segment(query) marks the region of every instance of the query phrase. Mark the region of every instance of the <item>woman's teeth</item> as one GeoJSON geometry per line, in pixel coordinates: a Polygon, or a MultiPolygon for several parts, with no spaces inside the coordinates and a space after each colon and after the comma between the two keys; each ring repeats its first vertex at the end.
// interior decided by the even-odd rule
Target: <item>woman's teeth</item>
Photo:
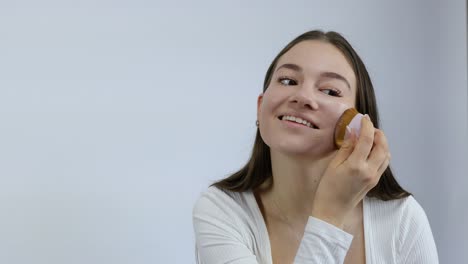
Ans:
{"type": "Polygon", "coordinates": [[[298,117],[290,116],[283,116],[282,119],[283,120],[293,121],[294,122],[305,125],[311,128],[314,128],[314,126],[309,122],[298,117]]]}

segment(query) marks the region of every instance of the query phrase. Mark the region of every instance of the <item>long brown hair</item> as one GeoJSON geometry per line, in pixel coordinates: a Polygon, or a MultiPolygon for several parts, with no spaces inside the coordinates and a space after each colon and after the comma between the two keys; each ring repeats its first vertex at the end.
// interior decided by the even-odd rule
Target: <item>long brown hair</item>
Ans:
{"type": "MultiPolygon", "coordinates": [[[[357,79],[356,109],[361,113],[369,115],[375,127],[379,129],[379,117],[374,90],[370,77],[364,64],[356,52],[344,37],[338,33],[333,31],[325,32],[318,30],[313,30],[305,33],[292,40],[275,58],[268,69],[264,81],[263,93],[265,92],[270,83],[274,71],[280,58],[293,47],[302,41],[313,40],[317,40],[332,44],[342,52],[352,67],[357,79]]],[[[272,171],[270,153],[270,147],[264,143],[258,128],[257,130],[252,153],[250,158],[243,168],[226,178],[216,182],[212,186],[236,192],[241,192],[257,188],[263,183],[272,177],[272,171]]],[[[381,177],[377,185],[367,193],[367,197],[375,197],[384,201],[402,198],[412,195],[399,185],[392,172],[389,165],[381,177]]]]}

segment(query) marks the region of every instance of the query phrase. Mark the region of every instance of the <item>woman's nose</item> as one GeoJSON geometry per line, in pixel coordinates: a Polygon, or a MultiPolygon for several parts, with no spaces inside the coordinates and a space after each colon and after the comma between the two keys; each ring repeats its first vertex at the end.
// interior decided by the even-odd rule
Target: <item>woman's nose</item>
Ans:
{"type": "Polygon", "coordinates": [[[302,108],[306,108],[312,110],[317,110],[318,108],[318,104],[316,100],[315,96],[310,95],[306,95],[301,91],[299,91],[293,95],[290,99],[290,103],[294,104],[297,107],[302,108]]]}

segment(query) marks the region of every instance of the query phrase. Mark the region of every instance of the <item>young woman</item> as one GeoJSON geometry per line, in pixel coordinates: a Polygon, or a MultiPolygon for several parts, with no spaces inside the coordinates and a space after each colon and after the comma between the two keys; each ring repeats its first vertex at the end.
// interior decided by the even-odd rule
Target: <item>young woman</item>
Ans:
{"type": "Polygon", "coordinates": [[[258,128],[251,158],[243,168],[229,177],[213,184],[196,202],[193,212],[197,262],[206,264],[217,263],[396,263],[438,263],[438,257],[430,226],[424,211],[414,198],[397,183],[389,166],[390,154],[385,135],[379,128],[379,120],[373,86],[364,64],[349,43],[337,32],[310,31],[299,36],[286,46],[274,59],[266,74],[263,91],[258,98],[257,119],[258,128]],[[337,149],[334,143],[334,131],[339,118],[346,108],[354,108],[367,117],[362,119],[360,134],[350,130],[341,148],[337,149]]]}

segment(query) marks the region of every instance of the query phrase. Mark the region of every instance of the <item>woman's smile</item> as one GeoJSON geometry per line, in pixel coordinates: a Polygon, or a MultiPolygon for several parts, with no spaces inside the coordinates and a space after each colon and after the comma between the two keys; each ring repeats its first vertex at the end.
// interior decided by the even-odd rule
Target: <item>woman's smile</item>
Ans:
{"type": "Polygon", "coordinates": [[[310,128],[314,129],[318,129],[318,127],[312,122],[306,119],[290,115],[284,115],[277,118],[287,123],[290,123],[294,125],[304,126],[310,128]]]}

